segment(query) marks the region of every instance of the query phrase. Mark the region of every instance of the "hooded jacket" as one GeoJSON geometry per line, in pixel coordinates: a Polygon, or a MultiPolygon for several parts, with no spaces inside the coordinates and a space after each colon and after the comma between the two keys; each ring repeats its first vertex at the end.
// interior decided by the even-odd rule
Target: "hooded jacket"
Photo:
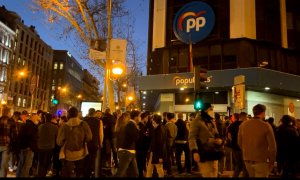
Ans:
{"type": "MultiPolygon", "coordinates": [[[[211,139],[213,139],[218,136],[218,132],[216,127],[215,126],[212,122],[212,118],[205,112],[203,111],[199,117],[192,120],[190,128],[189,137],[189,145],[192,153],[197,152],[199,152],[199,146],[204,145],[208,147],[213,147],[216,145],[208,140],[211,139]]],[[[201,161],[203,161],[207,158],[205,157],[200,157],[201,161]]]]}

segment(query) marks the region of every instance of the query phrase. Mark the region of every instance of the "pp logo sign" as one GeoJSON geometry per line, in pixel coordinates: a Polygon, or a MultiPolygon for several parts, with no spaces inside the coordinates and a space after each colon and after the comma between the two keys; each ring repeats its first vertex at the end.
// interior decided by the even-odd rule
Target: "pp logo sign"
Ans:
{"type": "Polygon", "coordinates": [[[213,11],[211,7],[207,4],[203,2],[191,2],[193,3],[189,3],[180,9],[178,13],[176,15],[173,23],[173,27],[174,33],[178,39],[187,44],[192,43],[196,43],[202,40],[208,36],[211,32],[213,29],[215,22],[215,16],[213,11]]]}

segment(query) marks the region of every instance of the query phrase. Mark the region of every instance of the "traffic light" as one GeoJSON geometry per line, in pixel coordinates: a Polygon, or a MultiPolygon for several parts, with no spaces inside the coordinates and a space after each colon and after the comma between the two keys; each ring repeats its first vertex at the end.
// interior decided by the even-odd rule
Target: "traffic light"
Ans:
{"type": "Polygon", "coordinates": [[[195,93],[194,104],[194,109],[197,111],[201,110],[203,105],[203,101],[200,93],[195,93]]]}
{"type": "Polygon", "coordinates": [[[54,105],[58,105],[59,102],[58,99],[53,99],[52,102],[54,105]]]}
{"type": "Polygon", "coordinates": [[[195,92],[197,92],[201,90],[206,89],[208,80],[207,73],[207,69],[203,68],[202,68],[198,65],[196,66],[194,66],[194,76],[195,80],[194,87],[195,92]]]}

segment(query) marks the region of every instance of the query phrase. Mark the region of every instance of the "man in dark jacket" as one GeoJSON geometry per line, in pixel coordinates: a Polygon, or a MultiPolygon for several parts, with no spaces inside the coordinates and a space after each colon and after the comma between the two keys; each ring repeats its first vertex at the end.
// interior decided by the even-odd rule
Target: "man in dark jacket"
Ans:
{"type": "Polygon", "coordinates": [[[185,158],[185,166],[188,173],[191,173],[191,162],[189,146],[188,141],[188,131],[186,122],[183,121],[183,115],[182,113],[178,113],[178,119],[175,124],[177,126],[178,132],[177,130],[177,135],[175,141],[176,152],[175,154],[176,158],[176,162],[178,170],[180,174],[184,172],[184,171],[181,164],[181,156],[182,152],[184,152],[185,158]]]}
{"type": "Polygon", "coordinates": [[[2,178],[7,176],[8,166],[8,164],[10,156],[10,147],[11,141],[15,138],[17,134],[16,125],[14,121],[10,120],[11,114],[12,116],[12,112],[11,108],[5,107],[3,107],[2,112],[3,116],[0,119],[0,153],[1,151],[0,158],[1,158],[0,165],[0,177],[2,177],[2,178]]]}
{"type": "Polygon", "coordinates": [[[43,113],[42,116],[44,123],[39,126],[38,129],[38,141],[37,143],[39,151],[38,156],[38,177],[46,177],[47,171],[51,164],[51,160],[53,155],[53,151],[55,147],[56,143],[56,139],[58,132],[58,127],[55,125],[51,123],[52,118],[52,114],[48,113],[43,113]]]}
{"type": "Polygon", "coordinates": [[[138,177],[138,171],[136,159],[136,143],[139,137],[139,132],[137,124],[140,120],[140,112],[135,110],[133,110],[130,115],[131,117],[130,121],[125,126],[123,132],[122,130],[123,135],[121,136],[120,136],[118,153],[119,161],[119,167],[115,175],[117,177],[127,177],[125,176],[132,177],[138,177]]]}
{"type": "Polygon", "coordinates": [[[174,152],[174,142],[177,135],[177,127],[175,124],[176,120],[175,119],[175,114],[173,113],[167,113],[167,118],[168,122],[164,126],[166,132],[167,142],[167,153],[166,157],[165,168],[167,172],[166,176],[169,177],[173,177],[172,168],[172,164],[174,152]]]}
{"type": "Polygon", "coordinates": [[[146,177],[152,177],[153,172],[154,168],[156,168],[158,175],[160,178],[164,177],[163,162],[164,157],[166,154],[166,139],[165,130],[162,126],[162,117],[156,114],[153,117],[152,123],[153,125],[153,129],[150,148],[150,156],[147,168],[147,172],[146,177]]]}
{"type": "Polygon", "coordinates": [[[234,163],[234,170],[233,177],[237,178],[238,177],[239,177],[240,172],[243,171],[243,177],[248,179],[249,175],[245,166],[245,165],[240,147],[238,145],[238,141],[237,143],[239,127],[247,118],[247,114],[245,112],[241,112],[238,119],[231,124],[228,129],[228,137],[231,142],[232,154],[234,163]]]}
{"type": "Polygon", "coordinates": [[[103,138],[103,126],[102,121],[98,118],[96,116],[96,112],[94,108],[90,108],[89,111],[88,116],[84,119],[88,124],[91,130],[92,134],[92,139],[88,144],[88,149],[89,153],[86,158],[86,160],[85,158],[86,164],[90,164],[90,165],[86,167],[85,177],[90,178],[88,177],[93,177],[93,172],[95,177],[100,177],[101,172],[100,151],[102,146],[103,138]]]}
{"type": "Polygon", "coordinates": [[[118,160],[116,147],[114,141],[113,143],[114,133],[114,126],[116,122],[115,118],[114,117],[111,113],[111,109],[107,108],[102,118],[103,126],[104,137],[103,142],[103,150],[101,153],[101,157],[103,157],[103,162],[104,167],[110,167],[111,161],[111,151],[113,155],[114,166],[117,167],[118,165],[118,160]]]}
{"type": "Polygon", "coordinates": [[[147,153],[149,149],[150,143],[150,130],[147,126],[148,119],[149,113],[147,112],[143,112],[141,115],[141,120],[138,124],[139,130],[139,138],[137,142],[136,147],[137,152],[136,156],[139,172],[139,177],[144,177],[144,173],[146,170],[146,163],[147,153]]]}
{"type": "Polygon", "coordinates": [[[38,127],[37,124],[41,121],[40,116],[33,112],[29,120],[27,120],[25,124],[21,127],[20,132],[18,136],[18,145],[20,149],[18,166],[16,174],[16,177],[29,177],[29,171],[32,165],[33,160],[34,152],[37,152],[38,127]]]}

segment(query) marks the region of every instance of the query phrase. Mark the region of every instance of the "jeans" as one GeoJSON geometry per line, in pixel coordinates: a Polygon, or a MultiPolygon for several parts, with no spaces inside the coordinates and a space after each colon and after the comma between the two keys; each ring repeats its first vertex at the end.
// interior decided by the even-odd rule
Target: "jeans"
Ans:
{"type": "Polygon", "coordinates": [[[243,160],[242,152],[240,150],[236,150],[234,149],[233,148],[232,153],[234,164],[234,170],[233,177],[239,177],[240,172],[243,171],[243,178],[248,178],[249,176],[249,175],[246,168],[245,164],[243,160]]]}
{"type": "Polygon", "coordinates": [[[102,168],[101,153],[101,149],[98,149],[97,152],[95,166],[95,177],[97,178],[102,176],[102,168]]]}
{"type": "Polygon", "coordinates": [[[264,162],[259,162],[244,160],[246,161],[244,161],[250,178],[254,177],[258,177],[262,178],[260,177],[268,178],[269,174],[269,167],[268,163],[264,162]]]}
{"type": "Polygon", "coordinates": [[[152,164],[152,158],[153,154],[151,151],[150,157],[148,163],[146,175],[147,178],[151,178],[152,176],[153,171],[155,166],[158,174],[159,179],[160,178],[163,178],[164,176],[163,164],[162,163],[156,164],[152,164]]]}
{"type": "Polygon", "coordinates": [[[281,177],[284,178],[297,178],[297,162],[283,162],[283,172],[281,177]]]}
{"type": "Polygon", "coordinates": [[[137,151],[136,154],[136,159],[138,167],[139,175],[139,177],[144,177],[144,171],[146,171],[146,164],[147,152],[141,151],[137,151]]]}
{"type": "Polygon", "coordinates": [[[20,150],[19,156],[19,160],[17,169],[16,173],[16,177],[29,177],[29,171],[32,165],[33,158],[34,154],[32,150],[29,148],[24,149],[20,150]]]}
{"type": "Polygon", "coordinates": [[[50,167],[51,163],[51,159],[53,155],[53,149],[50,149],[46,150],[41,150],[41,152],[39,152],[38,157],[38,177],[46,177],[47,172],[49,167],[50,167]]]}
{"type": "Polygon", "coordinates": [[[207,178],[205,177],[210,177],[217,178],[218,176],[218,160],[213,160],[215,161],[210,161],[200,162],[199,164],[200,172],[202,176],[202,177],[207,178]]]}
{"type": "Polygon", "coordinates": [[[9,148],[6,146],[0,146],[1,163],[0,172],[0,177],[7,177],[8,168],[8,164],[10,157],[9,148]]]}
{"type": "Polygon", "coordinates": [[[89,166],[91,164],[85,164],[85,159],[80,159],[82,160],[75,161],[71,161],[63,160],[62,173],[62,177],[74,177],[73,170],[75,173],[75,177],[80,177],[80,178],[84,177],[84,170],[85,166],[89,166]]]}
{"type": "Polygon", "coordinates": [[[119,163],[119,167],[115,175],[115,177],[138,177],[138,171],[136,159],[136,155],[126,150],[120,150],[119,152],[118,150],[119,163]]]}
{"type": "Polygon", "coordinates": [[[86,165],[87,164],[91,164],[90,165],[85,167],[85,175],[83,175],[87,178],[90,178],[92,176],[92,172],[96,173],[95,172],[96,159],[98,147],[92,144],[90,145],[88,145],[88,149],[89,153],[85,158],[86,165]]]}
{"type": "Polygon", "coordinates": [[[191,172],[191,158],[190,154],[189,145],[188,143],[183,144],[179,144],[175,143],[176,145],[176,152],[175,156],[176,158],[176,162],[179,173],[182,173],[183,171],[183,169],[181,163],[181,156],[182,152],[184,152],[185,158],[185,165],[187,172],[191,172]]]}

